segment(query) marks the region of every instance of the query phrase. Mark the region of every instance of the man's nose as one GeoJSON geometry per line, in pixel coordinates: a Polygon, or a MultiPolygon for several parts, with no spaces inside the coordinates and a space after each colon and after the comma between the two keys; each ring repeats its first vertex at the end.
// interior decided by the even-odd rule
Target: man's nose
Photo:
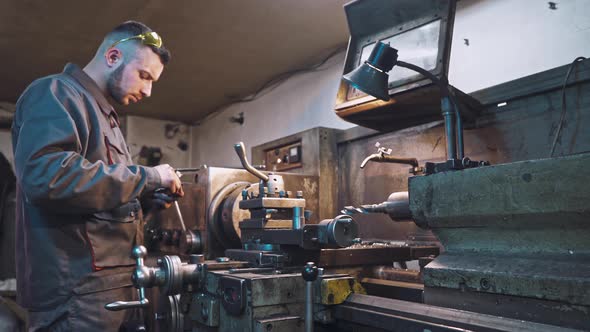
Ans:
{"type": "Polygon", "coordinates": [[[150,97],[151,93],[152,86],[152,82],[151,81],[147,83],[146,83],[141,90],[142,95],[145,97],[150,97]]]}

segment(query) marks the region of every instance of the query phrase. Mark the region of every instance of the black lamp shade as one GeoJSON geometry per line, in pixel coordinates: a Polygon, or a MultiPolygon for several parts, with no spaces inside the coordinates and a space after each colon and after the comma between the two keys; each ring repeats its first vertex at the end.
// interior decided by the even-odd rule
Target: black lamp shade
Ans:
{"type": "Polygon", "coordinates": [[[397,50],[382,42],[377,42],[372,51],[367,61],[359,67],[351,72],[343,76],[343,79],[354,87],[379,99],[386,101],[390,99],[388,91],[388,76],[387,72],[391,70],[397,61],[397,50]]]}
{"type": "Polygon", "coordinates": [[[355,88],[384,101],[388,101],[390,99],[388,91],[388,75],[384,72],[378,70],[364,63],[359,67],[351,72],[343,76],[343,79],[355,88]]]}

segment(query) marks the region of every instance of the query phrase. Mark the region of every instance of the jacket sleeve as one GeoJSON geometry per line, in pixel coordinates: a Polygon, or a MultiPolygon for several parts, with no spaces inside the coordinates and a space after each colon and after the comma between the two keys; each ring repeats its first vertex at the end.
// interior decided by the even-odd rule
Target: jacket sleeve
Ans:
{"type": "Polygon", "coordinates": [[[144,192],[153,190],[161,185],[161,179],[155,169],[136,165],[108,164],[102,161],[90,162],[81,155],[82,147],[88,145],[88,133],[94,129],[89,128],[85,111],[84,101],[79,92],[65,82],[55,79],[42,79],[32,84],[19,100],[13,128],[13,145],[17,178],[27,200],[36,205],[68,214],[94,213],[100,211],[110,210],[139,196],[144,192]]]}

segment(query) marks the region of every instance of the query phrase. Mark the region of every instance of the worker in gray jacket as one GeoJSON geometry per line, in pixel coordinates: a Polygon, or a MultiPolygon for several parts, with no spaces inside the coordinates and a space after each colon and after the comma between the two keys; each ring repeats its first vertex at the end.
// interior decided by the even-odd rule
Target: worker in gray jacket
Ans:
{"type": "Polygon", "coordinates": [[[104,304],[119,300],[134,299],[134,290],[131,285],[132,247],[142,242],[142,211],[140,201],[151,196],[156,188],[167,188],[171,194],[183,195],[180,180],[169,165],[150,167],[134,165],[120,129],[118,116],[107,98],[124,105],[137,102],[151,95],[152,84],[157,81],[170,57],[159,36],[142,23],[130,21],[122,24],[107,34],[93,59],[82,69],[73,64],[67,64],[63,72],[36,80],[26,89],[18,101],[12,132],[17,182],[16,243],[17,301],[29,311],[30,331],[117,331],[131,319],[129,311],[110,312],[104,309],[104,304]]]}

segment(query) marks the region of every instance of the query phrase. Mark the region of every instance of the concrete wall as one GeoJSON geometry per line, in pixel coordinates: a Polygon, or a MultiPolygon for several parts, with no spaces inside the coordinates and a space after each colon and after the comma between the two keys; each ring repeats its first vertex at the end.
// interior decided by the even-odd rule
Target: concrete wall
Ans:
{"type": "MultiPolygon", "coordinates": [[[[590,0],[572,0],[558,2],[555,10],[550,9],[546,0],[461,0],[458,5],[455,21],[449,75],[451,84],[468,93],[569,63],[578,55],[590,56],[590,0]]],[[[272,91],[250,103],[235,104],[220,110],[213,116],[194,127],[194,135],[192,165],[202,164],[239,166],[239,162],[232,149],[232,143],[242,140],[250,147],[317,126],[345,129],[353,126],[339,119],[333,112],[336,90],[340,80],[344,58],[344,53],[334,58],[325,66],[325,70],[294,76],[272,91]],[[230,122],[229,118],[244,111],[245,121],[243,126],[230,122]]]]}

